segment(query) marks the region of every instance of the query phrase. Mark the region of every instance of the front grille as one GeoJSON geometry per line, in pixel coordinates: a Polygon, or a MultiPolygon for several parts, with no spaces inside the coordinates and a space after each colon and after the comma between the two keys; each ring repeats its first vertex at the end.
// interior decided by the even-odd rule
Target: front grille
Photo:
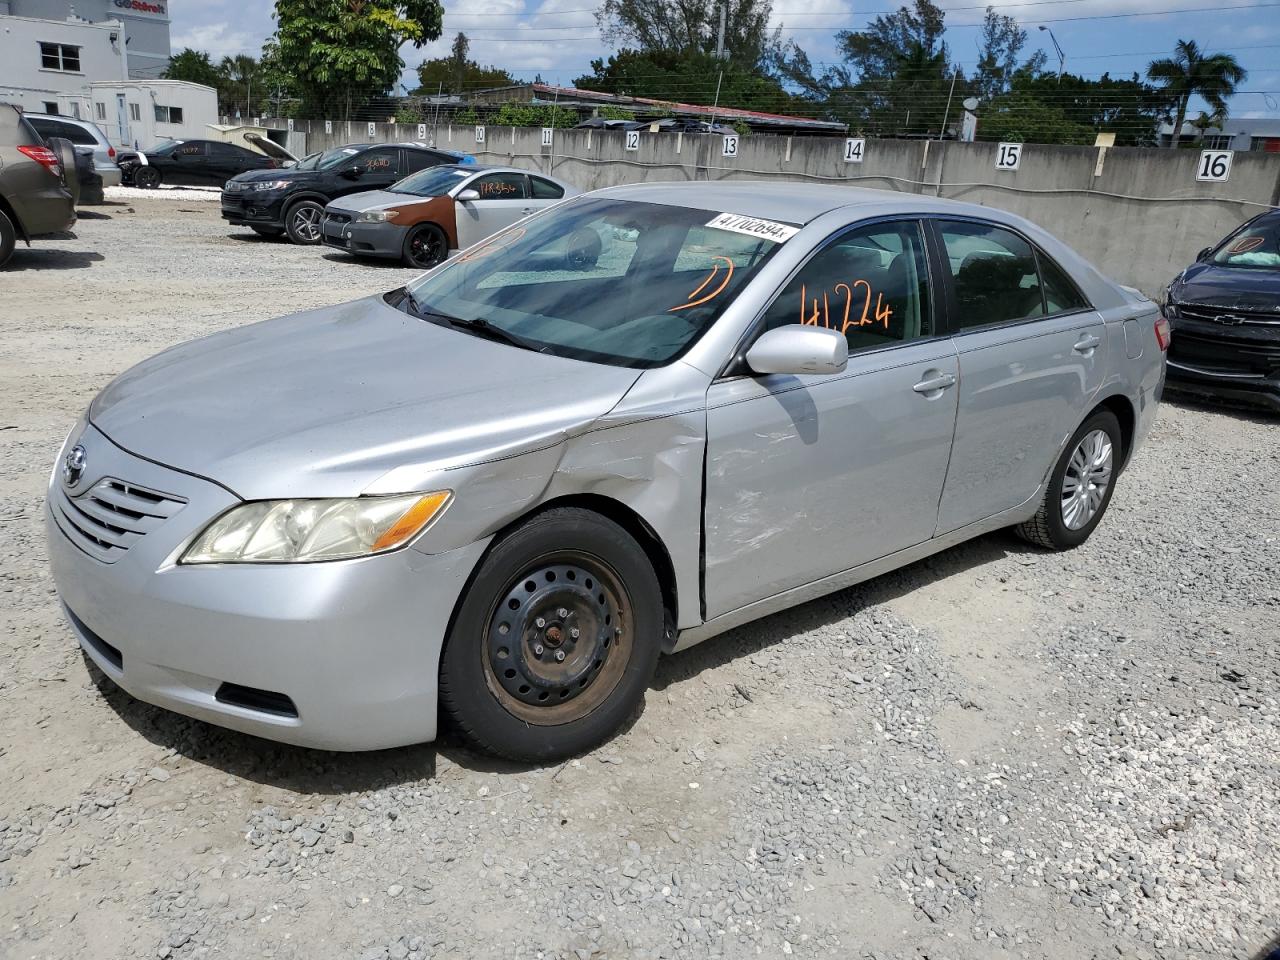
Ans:
{"type": "Polygon", "coordinates": [[[226,208],[240,208],[244,206],[244,196],[236,194],[229,194],[224,192],[221,198],[221,205],[226,208]]]}
{"type": "Polygon", "coordinates": [[[182,498],[130,484],[113,478],[104,478],[86,492],[72,497],[60,484],[54,498],[53,509],[60,528],[74,544],[93,557],[107,563],[114,562],[136,542],[178,512],[187,502],[182,498]]]}
{"type": "Polygon", "coordinates": [[[1280,338],[1271,343],[1247,340],[1240,337],[1224,337],[1208,336],[1179,327],[1174,330],[1169,351],[1170,361],[1208,373],[1219,373],[1237,376],[1264,377],[1280,371],[1280,338]]]}
{"type": "Polygon", "coordinates": [[[345,224],[351,222],[352,217],[348,214],[336,213],[326,213],[326,221],[335,224],[345,224]]]}
{"type": "Polygon", "coordinates": [[[1178,306],[1179,315],[1190,320],[1227,326],[1254,325],[1280,325],[1280,313],[1251,310],[1241,310],[1195,304],[1178,306]]]}

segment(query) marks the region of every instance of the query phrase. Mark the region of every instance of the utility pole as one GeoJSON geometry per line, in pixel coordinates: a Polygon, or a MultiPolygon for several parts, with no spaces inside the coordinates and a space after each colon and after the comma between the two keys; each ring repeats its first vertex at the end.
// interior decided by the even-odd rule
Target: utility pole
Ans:
{"type": "Polygon", "coordinates": [[[725,38],[728,0],[724,0],[720,6],[719,24],[716,55],[717,59],[723,60],[725,56],[725,38]]]}
{"type": "Polygon", "coordinates": [[[949,116],[949,111],[956,81],[961,68],[957,66],[954,74],[953,74],[943,119],[938,138],[940,142],[945,136],[946,123],[949,116]]]}
{"type": "Polygon", "coordinates": [[[1047,32],[1049,35],[1059,59],[1058,83],[1060,83],[1065,64],[1065,55],[1062,49],[1058,43],[1055,36],[1050,28],[1044,25],[1040,25],[1038,29],[1043,32],[1047,32]]]}
{"type": "Polygon", "coordinates": [[[708,132],[714,132],[715,121],[718,108],[718,102],[723,74],[723,69],[718,74],[717,84],[713,106],[713,111],[711,117],[711,126],[712,130],[708,132]]]}

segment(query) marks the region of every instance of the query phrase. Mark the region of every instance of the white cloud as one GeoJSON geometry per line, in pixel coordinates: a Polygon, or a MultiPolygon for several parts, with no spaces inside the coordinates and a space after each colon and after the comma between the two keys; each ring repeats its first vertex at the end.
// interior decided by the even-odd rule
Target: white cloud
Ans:
{"type": "Polygon", "coordinates": [[[171,49],[176,52],[188,48],[208,52],[215,62],[226,56],[244,53],[259,56],[264,38],[246,30],[233,30],[227,23],[193,26],[172,35],[171,42],[171,49]]]}

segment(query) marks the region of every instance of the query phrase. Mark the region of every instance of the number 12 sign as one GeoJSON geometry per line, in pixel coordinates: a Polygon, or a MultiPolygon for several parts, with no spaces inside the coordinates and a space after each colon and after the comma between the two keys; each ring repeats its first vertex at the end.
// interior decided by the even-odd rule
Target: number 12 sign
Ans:
{"type": "Polygon", "coordinates": [[[1199,163],[1196,176],[1197,181],[1226,182],[1229,178],[1233,155],[1233,151],[1207,150],[1201,152],[1199,163]]]}
{"type": "Polygon", "coordinates": [[[625,131],[625,150],[630,151],[635,151],[639,150],[640,142],[640,132],[636,130],[625,131]]]}
{"type": "Polygon", "coordinates": [[[1015,171],[1019,168],[1022,145],[1021,143],[999,143],[995,166],[999,170],[1015,171]]]}

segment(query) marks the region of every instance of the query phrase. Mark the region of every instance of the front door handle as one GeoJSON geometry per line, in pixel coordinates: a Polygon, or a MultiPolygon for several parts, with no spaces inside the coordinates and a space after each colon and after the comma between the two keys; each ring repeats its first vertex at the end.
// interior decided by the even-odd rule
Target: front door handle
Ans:
{"type": "Polygon", "coordinates": [[[535,208],[526,208],[521,211],[522,215],[526,216],[530,215],[535,212],[535,208]]]}
{"type": "Polygon", "coordinates": [[[1086,334],[1074,344],[1073,349],[1075,352],[1087,355],[1100,345],[1101,341],[1099,337],[1091,334],[1086,334]]]}
{"type": "Polygon", "coordinates": [[[924,394],[943,390],[952,386],[956,383],[956,379],[954,375],[950,374],[940,374],[921,381],[915,384],[912,388],[915,392],[924,394]]]}

